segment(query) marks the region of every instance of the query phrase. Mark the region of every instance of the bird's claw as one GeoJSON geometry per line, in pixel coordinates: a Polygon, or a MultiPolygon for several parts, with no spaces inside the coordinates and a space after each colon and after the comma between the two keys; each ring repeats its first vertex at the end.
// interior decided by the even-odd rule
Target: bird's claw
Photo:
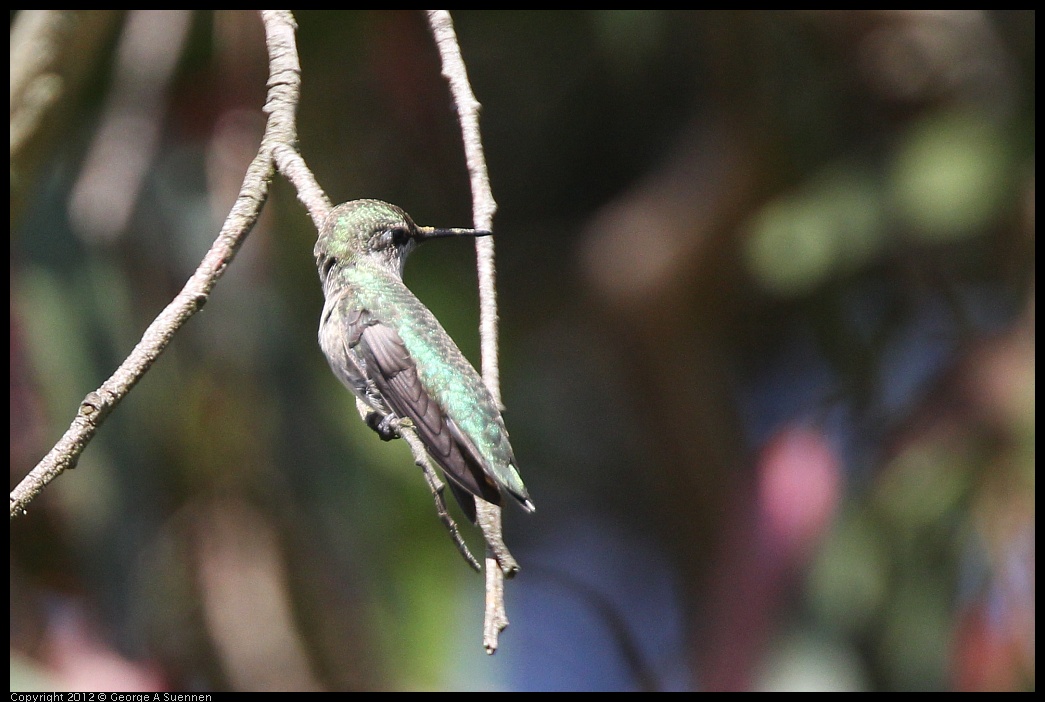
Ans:
{"type": "Polygon", "coordinates": [[[390,441],[400,437],[400,427],[412,427],[413,423],[408,419],[401,419],[390,413],[383,415],[377,412],[372,412],[367,415],[366,422],[369,427],[374,430],[383,441],[390,441]]]}

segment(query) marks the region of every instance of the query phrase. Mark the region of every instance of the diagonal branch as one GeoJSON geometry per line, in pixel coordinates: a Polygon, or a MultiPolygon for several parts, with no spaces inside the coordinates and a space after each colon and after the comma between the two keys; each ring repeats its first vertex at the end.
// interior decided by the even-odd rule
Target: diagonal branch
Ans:
{"type": "MultiPolygon", "coordinates": [[[[290,181],[318,230],[333,207],[298,151],[295,114],[300,92],[300,68],[297,55],[294,18],[289,11],[262,11],[270,69],[264,112],[269,116],[258,152],[248,167],[239,194],[214,243],[184,287],[148,327],[137,345],[109,378],[84,398],[70,427],[38,465],[10,492],[10,518],[25,513],[28,505],[50,481],[76,465],[83,452],[110,413],[148,371],[179,330],[204,304],[258,219],[276,169],[290,181]]],[[[430,16],[461,118],[469,172],[472,177],[476,227],[488,229],[496,206],[492,199],[478,129],[478,104],[472,95],[448,14],[434,11],[430,16]]],[[[487,543],[487,600],[484,642],[489,653],[496,651],[498,634],[507,624],[503,600],[503,576],[511,576],[519,568],[501,540],[500,509],[477,499],[478,520],[487,543]]],[[[483,351],[483,377],[496,401],[500,404],[497,364],[496,314],[492,239],[478,239],[483,351]]],[[[399,430],[427,475],[438,505],[442,505],[441,490],[423,447],[408,426],[399,430]]],[[[476,566],[443,504],[439,513],[466,560],[476,566]]]]}
{"type": "Polygon", "coordinates": [[[296,141],[295,113],[299,91],[300,74],[294,37],[294,20],[288,11],[264,11],[263,16],[270,63],[270,73],[265,111],[268,115],[265,131],[258,153],[248,167],[238,196],[215,241],[183,288],[147,328],[139,342],[110,378],[84,398],[69,428],[50,451],[10,494],[10,518],[25,513],[28,505],[45,486],[63,472],[76,466],[84,450],[110,413],[147,372],[183,325],[206,303],[212,290],[231,262],[257,220],[268,192],[277,159],[281,169],[298,189],[299,197],[315,220],[324,218],[331,205],[309,174],[305,175],[294,145],[296,141]]]}

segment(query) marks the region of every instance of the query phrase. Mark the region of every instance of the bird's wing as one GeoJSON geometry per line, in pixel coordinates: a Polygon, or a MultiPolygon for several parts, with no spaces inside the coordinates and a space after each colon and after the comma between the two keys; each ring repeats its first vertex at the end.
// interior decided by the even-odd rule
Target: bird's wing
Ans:
{"type": "Polygon", "coordinates": [[[326,300],[319,329],[319,343],[334,373],[342,383],[375,409],[386,414],[388,410],[381,405],[380,399],[368,382],[365,370],[352,349],[358,342],[359,337],[369,320],[362,309],[354,309],[346,303],[345,295],[326,300]]]}
{"type": "Polygon", "coordinates": [[[465,438],[423,385],[415,363],[402,339],[393,327],[371,318],[359,337],[358,349],[367,366],[367,374],[374,383],[390,409],[402,418],[410,418],[429,453],[443,469],[454,490],[455,495],[470,518],[474,521],[474,502],[467,493],[478,496],[489,502],[500,504],[500,491],[486,473],[482,460],[472,443],[465,438]]]}

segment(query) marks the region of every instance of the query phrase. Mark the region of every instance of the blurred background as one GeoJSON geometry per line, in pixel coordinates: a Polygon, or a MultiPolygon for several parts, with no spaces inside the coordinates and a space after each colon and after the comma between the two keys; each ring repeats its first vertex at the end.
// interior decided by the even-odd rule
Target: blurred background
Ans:
{"type": "MultiPolygon", "coordinates": [[[[428,491],[403,442],[383,443],[360,422],[352,397],[333,377],[315,339],[322,298],[311,250],[317,234],[290,186],[278,176],[260,221],[206,304],[104,425],[75,469],[54,481],[11,526],[11,690],[635,690],[804,689],[1033,690],[1035,558],[1034,441],[1034,12],[456,12],[454,20],[481,114],[496,213],[502,390],[507,424],[537,513],[506,510],[506,538],[523,569],[506,587],[510,623],[493,658],[482,651],[483,580],[464,565],[437,519],[428,491]]],[[[12,11],[11,288],[11,487],[37,463],[72,421],[79,402],[110,375],[199,264],[233,201],[261,137],[267,62],[260,16],[249,12],[101,11],[48,16],[12,11]],[[51,21],[52,45],[33,39],[51,21]]],[[[470,199],[457,119],[422,12],[297,12],[303,91],[298,114],[301,151],[333,202],[376,197],[402,205],[421,225],[470,226],[470,199]]],[[[472,245],[448,240],[416,252],[405,279],[478,365],[476,278],[472,245]]]]}

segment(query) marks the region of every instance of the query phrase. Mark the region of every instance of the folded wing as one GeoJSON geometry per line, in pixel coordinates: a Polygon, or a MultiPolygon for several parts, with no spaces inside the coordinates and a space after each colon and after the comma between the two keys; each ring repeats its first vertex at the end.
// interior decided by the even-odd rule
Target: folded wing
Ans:
{"type": "Polygon", "coordinates": [[[470,520],[475,521],[475,506],[472,494],[494,504],[501,504],[500,491],[485,470],[483,461],[474,447],[442,409],[436,399],[430,396],[420,379],[415,362],[395,328],[370,318],[359,337],[358,350],[365,361],[367,374],[374,383],[387,405],[397,416],[411,420],[429,453],[445,472],[455,496],[470,520]]]}

